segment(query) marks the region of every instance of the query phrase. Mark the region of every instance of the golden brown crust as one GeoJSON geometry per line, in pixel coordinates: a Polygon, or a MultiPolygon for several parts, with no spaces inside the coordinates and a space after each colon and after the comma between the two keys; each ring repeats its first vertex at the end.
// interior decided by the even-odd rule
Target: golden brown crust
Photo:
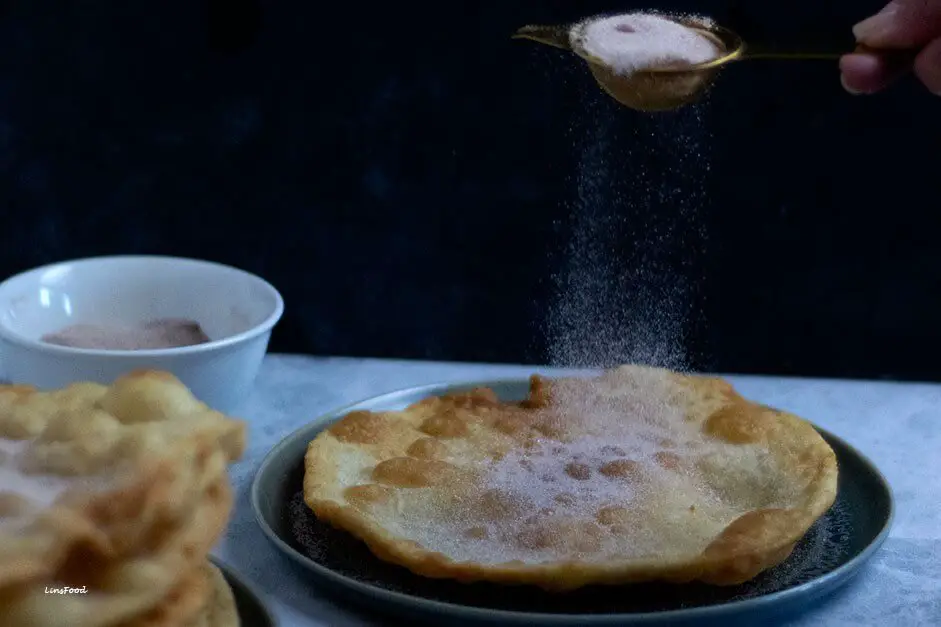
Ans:
{"type": "Polygon", "coordinates": [[[571,589],[594,583],[614,584],[649,580],[702,581],[719,585],[738,584],[779,563],[836,498],[836,455],[811,426],[800,418],[746,401],[724,380],[626,365],[589,380],[532,378],[529,398],[521,403],[500,403],[490,389],[426,399],[400,412],[354,412],[311,441],[305,457],[304,499],[318,517],[362,539],[378,557],[428,577],[533,584],[548,589],[571,589]]]}
{"type": "Polygon", "coordinates": [[[239,627],[240,623],[235,600],[231,589],[219,569],[207,562],[201,569],[209,583],[209,592],[197,615],[185,623],[185,627],[239,627]]]}
{"type": "Polygon", "coordinates": [[[209,601],[213,592],[208,571],[203,567],[196,567],[180,576],[177,583],[166,596],[154,607],[140,615],[121,623],[119,627],[177,627],[181,625],[187,625],[197,620],[209,601]]]}
{"type": "Polygon", "coordinates": [[[244,448],[244,425],[211,410],[195,399],[181,383],[166,373],[136,372],[116,380],[111,387],[82,383],[46,393],[19,386],[0,386],[0,443],[5,455],[0,464],[0,613],[8,627],[66,625],[76,627],[130,624],[178,624],[201,586],[195,578],[188,587],[183,580],[192,575],[225,527],[233,500],[226,466],[241,456],[244,448]],[[86,594],[46,594],[46,587],[86,587],[86,594]]]}

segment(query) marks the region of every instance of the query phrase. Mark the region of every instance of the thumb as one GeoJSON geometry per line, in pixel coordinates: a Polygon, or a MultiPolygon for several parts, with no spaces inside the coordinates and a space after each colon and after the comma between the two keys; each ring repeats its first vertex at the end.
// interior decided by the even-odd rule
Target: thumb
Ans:
{"type": "Polygon", "coordinates": [[[862,21],[853,28],[857,42],[876,49],[909,49],[920,48],[941,35],[941,0],[893,0],[879,13],[862,21]]]}

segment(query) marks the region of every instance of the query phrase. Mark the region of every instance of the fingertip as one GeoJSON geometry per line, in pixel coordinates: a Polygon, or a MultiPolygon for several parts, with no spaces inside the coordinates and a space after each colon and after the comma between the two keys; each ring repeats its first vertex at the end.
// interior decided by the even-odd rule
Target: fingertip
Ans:
{"type": "Polygon", "coordinates": [[[845,91],[852,95],[860,95],[864,93],[851,83],[851,81],[845,74],[841,74],[840,80],[843,87],[845,91]]]}
{"type": "Polygon", "coordinates": [[[853,26],[852,31],[857,41],[877,46],[887,38],[891,38],[899,27],[897,18],[898,6],[897,2],[890,2],[880,12],[865,19],[853,26]]]}
{"type": "Polygon", "coordinates": [[[941,24],[941,4],[935,0],[893,0],[876,14],[853,26],[853,32],[857,42],[878,49],[908,50],[921,48],[935,37],[941,24]]]}
{"type": "Polygon", "coordinates": [[[911,68],[909,61],[902,62],[892,57],[866,52],[856,51],[841,58],[839,65],[841,71],[843,85],[852,93],[873,94],[882,90],[911,68]]]}
{"type": "Polygon", "coordinates": [[[839,62],[839,68],[841,72],[841,82],[846,91],[854,95],[876,92],[880,87],[882,82],[879,59],[869,54],[852,53],[843,56],[839,62]]]}
{"type": "Polygon", "coordinates": [[[941,95],[941,38],[932,41],[922,50],[916,58],[914,63],[913,70],[916,76],[925,86],[930,92],[936,95],[941,95]]]}
{"type": "Polygon", "coordinates": [[[880,59],[876,55],[860,52],[856,52],[844,55],[839,60],[839,65],[842,72],[860,76],[867,75],[874,75],[879,71],[880,59]]]}

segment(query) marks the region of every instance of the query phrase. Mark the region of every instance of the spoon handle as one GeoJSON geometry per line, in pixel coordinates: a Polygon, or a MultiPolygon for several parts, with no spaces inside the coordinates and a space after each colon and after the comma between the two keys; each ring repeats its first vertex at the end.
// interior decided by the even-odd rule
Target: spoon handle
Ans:
{"type": "Polygon", "coordinates": [[[847,53],[825,52],[756,52],[754,53],[746,51],[741,60],[761,59],[784,60],[837,60],[847,53]]]}
{"type": "Polygon", "coordinates": [[[799,60],[838,60],[846,54],[857,53],[871,54],[885,57],[894,62],[903,62],[912,58],[912,52],[903,50],[877,50],[859,44],[854,51],[832,52],[819,51],[815,52],[781,52],[766,50],[753,51],[746,49],[741,59],[799,60]]]}
{"type": "Polygon", "coordinates": [[[533,25],[527,25],[517,30],[512,37],[515,39],[527,39],[531,40],[565,50],[571,50],[571,44],[569,36],[569,28],[557,26],[533,25]]]}

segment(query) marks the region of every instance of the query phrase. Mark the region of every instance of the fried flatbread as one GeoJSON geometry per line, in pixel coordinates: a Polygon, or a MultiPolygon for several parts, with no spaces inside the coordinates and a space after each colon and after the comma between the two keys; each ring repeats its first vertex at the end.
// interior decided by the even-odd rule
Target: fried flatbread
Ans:
{"type": "Polygon", "coordinates": [[[186,624],[186,627],[240,627],[240,621],[235,600],[232,591],[220,570],[208,562],[204,565],[203,570],[210,584],[210,593],[198,616],[192,621],[186,624]]]}
{"type": "Polygon", "coordinates": [[[0,612],[5,626],[78,627],[131,624],[152,612],[157,625],[167,615],[156,609],[177,598],[174,608],[183,607],[182,592],[191,600],[197,585],[181,588],[181,580],[199,566],[225,527],[233,501],[227,471],[228,464],[240,457],[244,448],[244,425],[202,405],[172,374],[140,371],[120,378],[110,386],[79,384],[47,393],[20,386],[0,386],[0,612]],[[67,587],[84,589],[83,593],[49,593],[67,587]]]}
{"type": "Polygon", "coordinates": [[[203,613],[204,609],[214,593],[211,574],[204,564],[180,576],[177,584],[160,603],[143,614],[122,623],[118,627],[179,627],[184,625],[188,627],[203,627],[195,623],[203,613]]]}
{"type": "Polygon", "coordinates": [[[534,585],[551,590],[569,590],[592,584],[618,584],[653,580],[731,585],[743,582],[784,560],[808,529],[832,505],[837,491],[836,455],[810,424],[795,416],[747,401],[722,380],[639,366],[622,366],[595,377],[551,380],[533,376],[528,399],[520,403],[503,402],[487,389],[423,400],[400,412],[352,412],[311,441],[305,457],[304,496],[315,515],[365,541],[375,555],[426,577],[534,585]]]}

